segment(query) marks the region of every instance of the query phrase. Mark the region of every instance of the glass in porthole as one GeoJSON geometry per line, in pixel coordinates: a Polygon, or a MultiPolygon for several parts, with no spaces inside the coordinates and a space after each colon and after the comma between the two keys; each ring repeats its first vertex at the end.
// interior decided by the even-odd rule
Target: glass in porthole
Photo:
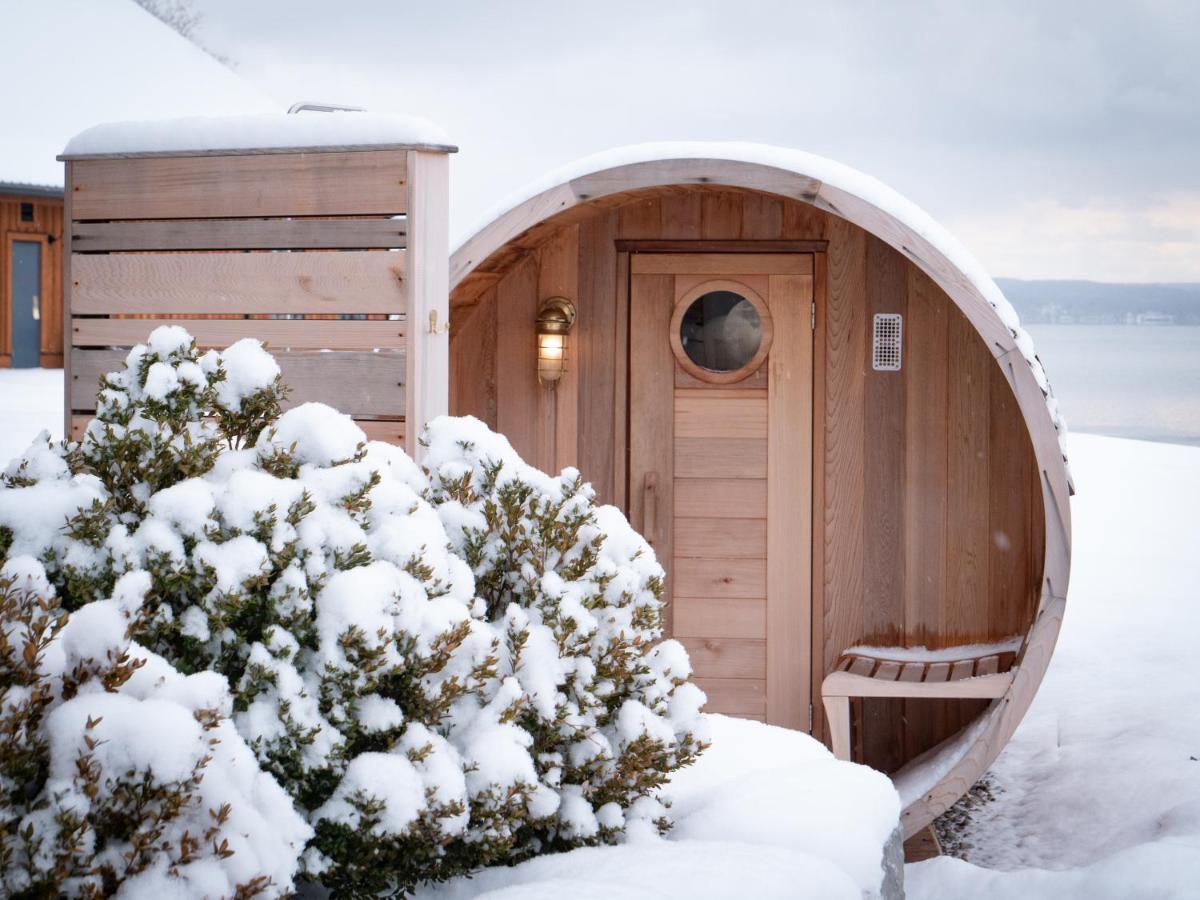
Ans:
{"type": "Polygon", "coordinates": [[[762,342],[762,321],[756,308],[747,298],[733,291],[719,290],[706,293],[694,300],[684,314],[680,326],[680,342],[689,359],[698,366],[713,372],[722,373],[740,370],[752,361],[762,342]]]}

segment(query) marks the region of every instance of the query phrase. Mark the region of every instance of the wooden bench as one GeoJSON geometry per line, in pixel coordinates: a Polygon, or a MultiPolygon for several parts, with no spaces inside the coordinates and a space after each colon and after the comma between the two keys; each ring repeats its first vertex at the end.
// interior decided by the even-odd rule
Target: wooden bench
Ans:
{"type": "Polygon", "coordinates": [[[929,651],[929,658],[923,659],[913,651],[896,649],[894,659],[887,658],[888,648],[866,650],[852,648],[840,657],[833,672],[825,678],[822,687],[823,702],[830,727],[832,749],[837,759],[850,760],[850,699],[857,698],[995,699],[1004,695],[1012,683],[1019,650],[1006,649],[998,652],[993,648],[963,648],[964,655],[958,656],[948,651],[929,651]]]}

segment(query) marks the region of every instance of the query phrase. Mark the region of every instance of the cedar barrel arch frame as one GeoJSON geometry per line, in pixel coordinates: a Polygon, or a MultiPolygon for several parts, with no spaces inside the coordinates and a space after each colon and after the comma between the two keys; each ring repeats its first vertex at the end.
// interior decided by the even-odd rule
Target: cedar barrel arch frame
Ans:
{"type": "MultiPolygon", "coordinates": [[[[456,413],[455,376],[476,360],[455,359],[454,330],[476,300],[499,283],[512,264],[565,225],[587,221],[588,215],[647,197],[689,190],[733,190],[805,204],[855,226],[886,244],[931,280],[968,321],[1011,391],[1034,461],[1043,522],[1033,532],[1042,566],[1036,582],[1036,602],[1010,687],[971,724],[912,761],[896,776],[903,803],[902,823],[906,837],[914,834],[951,806],[987,770],[1020,723],[1044,675],[1060,630],[1068,584],[1071,543],[1069,497],[1073,489],[1063,453],[1053,399],[1031,345],[996,286],[967,251],[920,209],[883,185],[849,168],[809,154],[744,144],[644,145],[590,158],[549,176],[488,217],[451,256],[451,411],[456,413]]],[[[627,270],[609,275],[616,285],[627,270]]],[[[534,414],[545,401],[533,400],[534,414]]]]}

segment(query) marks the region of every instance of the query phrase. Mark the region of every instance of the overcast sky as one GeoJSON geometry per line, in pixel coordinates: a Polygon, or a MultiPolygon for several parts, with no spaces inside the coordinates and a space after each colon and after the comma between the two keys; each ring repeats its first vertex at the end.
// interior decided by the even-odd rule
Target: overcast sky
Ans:
{"type": "Polygon", "coordinates": [[[238,71],[286,104],[301,99],[336,101],[427,116],[443,125],[462,149],[452,164],[453,230],[461,230],[495,202],[548,169],[611,146],[655,140],[749,140],[795,147],[832,157],[879,177],[931,212],[961,238],[996,276],[1200,282],[1200,2],[1063,2],[796,2],[625,0],[598,2],[451,2],[447,0],[196,0],[201,38],[236,61],[238,71]]]}

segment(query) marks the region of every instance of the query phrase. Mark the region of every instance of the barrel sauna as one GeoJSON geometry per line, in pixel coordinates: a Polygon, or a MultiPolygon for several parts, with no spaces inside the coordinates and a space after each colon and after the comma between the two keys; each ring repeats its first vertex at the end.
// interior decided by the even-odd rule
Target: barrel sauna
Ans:
{"type": "Polygon", "coordinates": [[[668,631],[687,646],[710,711],[754,718],[830,739],[821,701],[822,683],[854,647],[935,660],[1002,647],[1001,668],[1012,676],[992,700],[870,696],[852,703],[852,758],[892,774],[903,799],[905,834],[914,834],[955,801],[990,765],[1026,711],[1047,666],[1059,629],[1068,584],[1071,488],[1052,396],[1031,344],[995,284],[960,245],[918,208],[871,178],[811,154],[755,146],[684,144],[632,148],[584,160],[510,200],[451,255],[450,410],[476,416],[506,435],[527,460],[547,470],[576,465],[604,501],[621,507],[651,542],[668,574],[668,631]],[[574,306],[561,378],[549,385],[539,380],[537,316],[548,299],[574,306]]]}

